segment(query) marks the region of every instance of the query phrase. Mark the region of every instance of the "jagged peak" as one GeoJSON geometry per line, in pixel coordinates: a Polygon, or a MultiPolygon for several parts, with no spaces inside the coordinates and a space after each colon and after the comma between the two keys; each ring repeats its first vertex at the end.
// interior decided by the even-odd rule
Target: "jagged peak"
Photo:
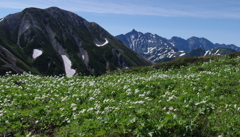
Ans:
{"type": "Polygon", "coordinates": [[[137,32],[139,32],[134,29],[130,32],[137,32]]]}
{"type": "Polygon", "coordinates": [[[177,36],[173,36],[171,39],[171,40],[175,39],[179,39],[186,40],[182,38],[177,36]]]}

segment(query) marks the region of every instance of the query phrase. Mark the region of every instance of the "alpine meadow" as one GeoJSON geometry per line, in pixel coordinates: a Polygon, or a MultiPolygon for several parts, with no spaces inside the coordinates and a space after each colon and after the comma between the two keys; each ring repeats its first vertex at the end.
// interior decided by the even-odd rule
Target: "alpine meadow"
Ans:
{"type": "Polygon", "coordinates": [[[149,67],[144,67],[132,68],[110,72],[98,77],[92,76],[77,76],[70,78],[63,76],[44,76],[34,75],[26,73],[22,74],[11,74],[10,72],[0,78],[1,91],[0,131],[2,136],[129,136],[216,136],[239,136],[240,118],[240,103],[239,99],[240,93],[240,76],[239,72],[240,68],[240,54],[237,52],[224,56],[190,57],[184,57],[168,62],[162,63],[149,67]]]}

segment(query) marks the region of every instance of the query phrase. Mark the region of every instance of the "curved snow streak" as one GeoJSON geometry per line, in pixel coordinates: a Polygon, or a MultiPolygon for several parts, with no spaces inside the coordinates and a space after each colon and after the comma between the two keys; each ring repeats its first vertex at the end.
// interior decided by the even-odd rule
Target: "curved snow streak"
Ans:
{"type": "Polygon", "coordinates": [[[2,18],[1,20],[0,18],[0,22],[4,20],[4,18],[2,18]]]}
{"type": "Polygon", "coordinates": [[[105,43],[101,44],[97,44],[95,43],[96,46],[100,47],[104,46],[109,43],[107,39],[105,37],[105,43]]]}
{"type": "Polygon", "coordinates": [[[38,49],[34,49],[33,52],[33,56],[32,54],[33,59],[35,59],[41,55],[42,55],[43,52],[42,51],[38,49]]]}
{"type": "Polygon", "coordinates": [[[179,55],[180,57],[185,55],[187,53],[183,53],[179,55]]]}
{"type": "Polygon", "coordinates": [[[65,55],[61,55],[64,62],[65,72],[67,77],[72,77],[76,72],[76,70],[72,69],[71,70],[72,63],[69,58],[65,55]]]}

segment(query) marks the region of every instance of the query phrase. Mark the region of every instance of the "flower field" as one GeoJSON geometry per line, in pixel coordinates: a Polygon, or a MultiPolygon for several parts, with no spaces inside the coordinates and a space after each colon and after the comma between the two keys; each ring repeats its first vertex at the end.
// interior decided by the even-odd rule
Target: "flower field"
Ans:
{"type": "Polygon", "coordinates": [[[52,76],[46,77],[33,75],[25,73],[20,75],[14,74],[8,74],[0,77],[0,136],[107,136],[192,136],[240,136],[240,57],[231,58],[226,56],[222,56],[199,64],[193,64],[175,69],[152,69],[135,73],[118,70],[116,73],[108,73],[99,77],[85,76],[78,76],[70,78],[62,76],[52,76]]]}

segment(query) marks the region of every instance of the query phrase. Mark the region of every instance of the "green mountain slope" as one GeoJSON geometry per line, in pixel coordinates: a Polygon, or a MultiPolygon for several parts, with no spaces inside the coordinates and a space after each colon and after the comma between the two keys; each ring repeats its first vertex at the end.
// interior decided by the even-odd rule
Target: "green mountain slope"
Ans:
{"type": "Polygon", "coordinates": [[[0,44],[3,54],[7,54],[15,59],[10,60],[1,56],[1,73],[3,73],[10,70],[17,73],[21,73],[24,71],[30,71],[35,74],[52,75],[66,74],[72,71],[74,76],[78,73],[86,75],[99,75],[103,74],[107,71],[135,66],[151,65],[152,63],[125,46],[123,43],[114,37],[96,23],[90,22],[71,12],[60,9],[56,7],[53,7],[46,9],[28,8],[18,13],[7,16],[0,23],[0,44]],[[37,57],[37,53],[41,53],[37,57]],[[65,61],[63,57],[67,58],[65,61]],[[13,67],[9,67],[10,64],[13,67]]]}

